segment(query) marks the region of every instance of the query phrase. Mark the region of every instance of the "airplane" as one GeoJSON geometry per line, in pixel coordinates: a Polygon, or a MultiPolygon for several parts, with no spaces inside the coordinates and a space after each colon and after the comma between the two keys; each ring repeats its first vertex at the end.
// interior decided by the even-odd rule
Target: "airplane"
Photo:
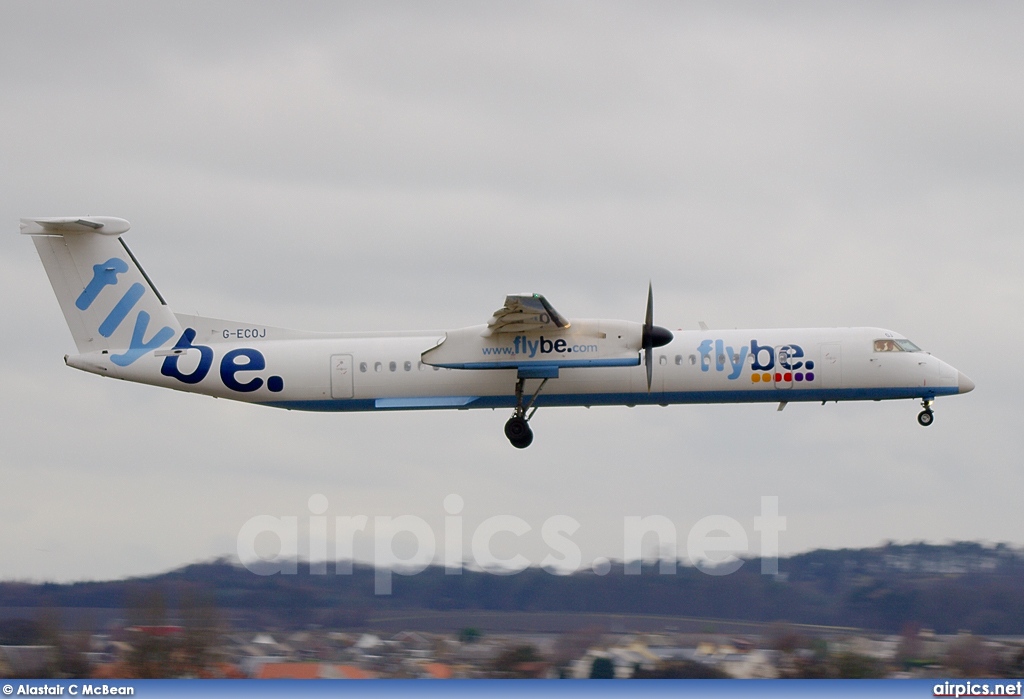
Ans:
{"type": "Polygon", "coordinates": [[[372,411],[485,408],[514,410],[503,429],[512,446],[523,450],[534,441],[530,422],[539,407],[649,404],[776,403],[781,411],[789,402],[920,399],[919,425],[932,425],[934,398],[970,392],[976,385],[959,370],[924,351],[901,334],[877,328],[757,329],[672,331],[653,323],[653,287],[649,285],[645,321],[566,318],[540,293],[511,294],[484,324],[444,331],[319,333],[173,313],[122,237],[131,224],[113,216],[21,218],[21,232],[32,237],[79,352],[65,357],[67,366],[103,376],[279,408],[310,411],[372,411]]]}

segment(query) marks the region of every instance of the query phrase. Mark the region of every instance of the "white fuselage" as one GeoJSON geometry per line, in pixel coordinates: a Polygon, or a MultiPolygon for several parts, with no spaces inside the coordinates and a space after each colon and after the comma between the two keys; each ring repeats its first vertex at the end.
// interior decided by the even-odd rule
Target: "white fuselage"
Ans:
{"type": "MultiPolygon", "coordinates": [[[[514,407],[516,368],[460,369],[431,366],[423,362],[423,353],[441,344],[446,332],[375,334],[311,334],[179,315],[182,327],[196,331],[191,340],[179,339],[175,348],[149,353],[125,368],[112,364],[104,351],[67,357],[68,365],[103,375],[225,398],[292,409],[324,411],[514,407]]],[[[874,351],[877,339],[904,339],[898,334],[878,328],[830,328],[826,329],[790,329],[673,331],[673,341],[654,350],[653,379],[650,391],[639,354],[634,366],[603,366],[561,367],[535,400],[538,406],[869,400],[921,398],[926,399],[969,391],[974,385],[951,366],[923,351],[874,351]]],[[[528,380],[528,395],[539,385],[540,379],[528,380]]]]}

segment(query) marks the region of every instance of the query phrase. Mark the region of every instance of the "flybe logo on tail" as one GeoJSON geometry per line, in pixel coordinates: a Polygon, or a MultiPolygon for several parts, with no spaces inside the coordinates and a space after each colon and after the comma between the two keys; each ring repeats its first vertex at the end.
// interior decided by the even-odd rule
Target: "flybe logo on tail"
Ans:
{"type": "Polygon", "coordinates": [[[701,371],[710,372],[713,365],[716,372],[728,371],[728,380],[735,380],[740,377],[749,357],[752,371],[751,382],[755,383],[815,381],[813,370],[815,365],[814,360],[805,360],[804,350],[799,345],[790,344],[777,347],[759,344],[756,339],[752,340],[749,346],[744,345],[737,351],[731,346],[726,346],[723,340],[703,340],[697,349],[700,356],[701,371]]]}
{"type": "MultiPolygon", "coordinates": [[[[127,367],[149,351],[159,348],[173,337],[174,331],[171,327],[164,326],[153,335],[148,342],[144,339],[152,316],[144,310],[139,310],[135,319],[135,323],[128,349],[123,354],[113,354],[109,357],[113,363],[122,367],[127,367]]],[[[128,271],[130,266],[121,258],[110,258],[105,262],[93,266],[93,276],[74,303],[78,309],[84,311],[88,309],[107,286],[116,286],[118,282],[118,275],[128,271]]],[[[146,292],[144,286],[137,282],[132,284],[98,327],[101,336],[110,338],[121,325],[146,292]]]]}

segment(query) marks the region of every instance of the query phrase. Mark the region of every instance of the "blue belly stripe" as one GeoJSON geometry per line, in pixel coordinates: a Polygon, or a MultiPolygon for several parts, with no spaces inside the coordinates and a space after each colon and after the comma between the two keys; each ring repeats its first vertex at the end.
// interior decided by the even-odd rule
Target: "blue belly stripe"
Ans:
{"type": "Polygon", "coordinates": [[[457,396],[453,397],[419,397],[397,398],[382,398],[374,400],[374,407],[380,409],[417,409],[440,408],[455,408],[465,406],[478,399],[476,397],[464,396],[457,396]]]}
{"type": "MultiPolygon", "coordinates": [[[[582,394],[540,394],[534,403],[540,407],[565,407],[574,406],[743,403],[805,402],[887,400],[931,398],[959,393],[958,386],[943,387],[863,388],[831,389],[789,389],[718,391],[594,393],[582,394]]],[[[368,399],[347,399],[268,401],[260,403],[269,406],[295,410],[337,412],[384,410],[445,409],[460,408],[513,408],[516,402],[513,395],[493,396],[445,396],[368,399]]]]}

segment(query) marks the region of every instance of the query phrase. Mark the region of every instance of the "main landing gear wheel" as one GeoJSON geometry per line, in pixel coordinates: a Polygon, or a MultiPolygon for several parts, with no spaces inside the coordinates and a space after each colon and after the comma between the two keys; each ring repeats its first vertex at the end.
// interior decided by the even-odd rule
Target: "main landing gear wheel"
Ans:
{"type": "Polygon", "coordinates": [[[917,419],[920,425],[924,427],[930,426],[934,420],[933,412],[931,406],[933,401],[924,397],[921,404],[924,409],[918,414],[917,419]]]}
{"type": "Polygon", "coordinates": [[[527,447],[532,443],[534,435],[527,421],[524,417],[513,416],[506,423],[504,429],[506,436],[514,447],[519,449],[523,449],[527,447]]]}
{"type": "Polygon", "coordinates": [[[536,408],[527,416],[527,412],[533,405],[548,379],[543,379],[528,404],[524,408],[523,398],[525,379],[518,377],[515,390],[516,404],[513,415],[505,424],[504,431],[512,446],[518,449],[524,449],[532,444],[533,438],[533,433],[528,423],[536,408]]]}

